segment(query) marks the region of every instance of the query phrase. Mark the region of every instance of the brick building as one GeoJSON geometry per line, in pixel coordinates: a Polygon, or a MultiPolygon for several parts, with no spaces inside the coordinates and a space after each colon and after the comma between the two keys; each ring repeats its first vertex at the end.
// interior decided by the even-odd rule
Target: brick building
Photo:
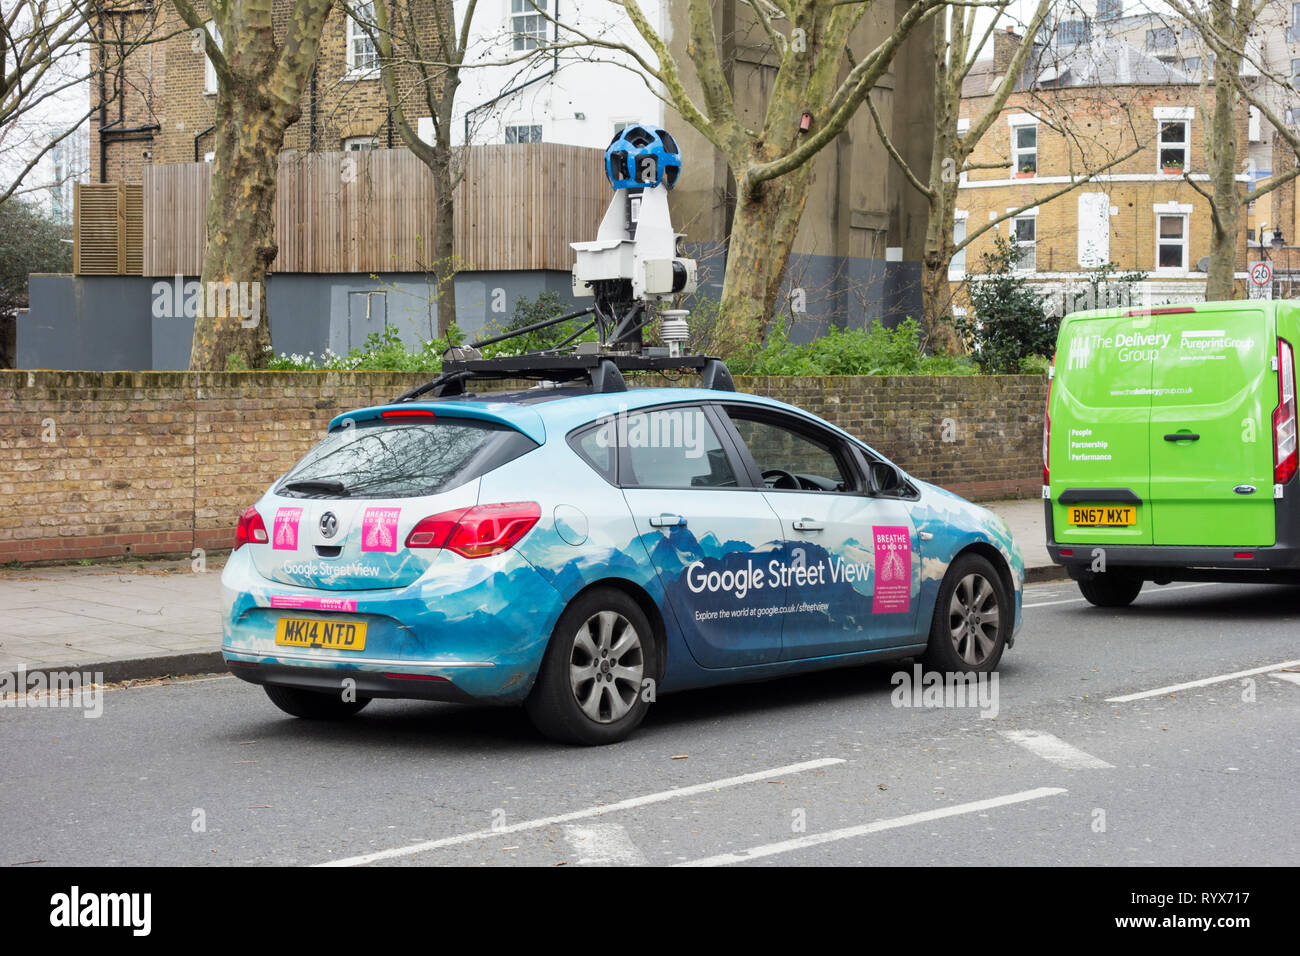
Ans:
{"type": "MultiPolygon", "coordinates": [[[[147,164],[199,162],[210,158],[216,97],[216,78],[199,41],[183,24],[169,0],[158,0],[142,5],[123,0],[130,8],[107,16],[99,34],[109,47],[150,27],[155,40],[127,55],[122,70],[99,71],[100,51],[92,46],[91,73],[96,101],[108,104],[93,114],[90,126],[91,182],[141,182],[141,168],[147,164]]],[[[343,150],[400,146],[400,137],[391,122],[371,40],[340,6],[335,6],[325,26],[317,64],[303,95],[300,120],[287,129],[284,146],[287,150],[343,150]]],[[[273,18],[277,31],[283,30],[292,0],[274,0],[273,18]]],[[[432,40],[431,5],[425,4],[416,21],[429,32],[423,38],[432,40]]],[[[413,84],[413,70],[401,78],[407,91],[413,84]]],[[[196,8],[206,17],[206,3],[196,0],[196,8]]]]}
{"type": "MultiPolygon", "coordinates": [[[[971,157],[972,165],[1006,163],[1005,167],[974,169],[962,175],[955,235],[963,239],[970,224],[988,220],[1058,190],[1077,176],[1139,147],[1136,153],[1065,195],[1030,208],[997,226],[997,233],[1019,245],[1024,254],[1019,268],[1040,280],[1045,292],[1078,290],[1090,269],[1114,261],[1121,272],[1140,271],[1148,275],[1140,290],[1155,302],[1203,299],[1206,276],[1197,263],[1210,252],[1211,205],[1195,188],[1209,190],[1204,138],[1206,101],[1198,79],[1118,39],[1103,35],[1037,50],[1020,84],[971,157]]],[[[964,88],[962,116],[978,116],[1020,37],[1001,32],[994,37],[994,57],[971,71],[964,88]]],[[[989,230],[953,261],[949,274],[956,284],[981,269],[980,254],[992,248],[994,231],[989,230]]],[[[1243,106],[1239,120],[1240,170],[1246,167],[1249,115],[1243,106]]],[[[1244,286],[1247,254],[1244,230],[1238,248],[1237,274],[1244,286]]],[[[1244,195],[1248,179],[1244,172],[1237,177],[1244,195]]]]}

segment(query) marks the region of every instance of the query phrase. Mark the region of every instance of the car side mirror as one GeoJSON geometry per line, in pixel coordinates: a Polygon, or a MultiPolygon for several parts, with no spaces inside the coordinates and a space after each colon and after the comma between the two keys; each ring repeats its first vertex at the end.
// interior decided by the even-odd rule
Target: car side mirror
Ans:
{"type": "Polygon", "coordinates": [[[871,494],[878,496],[897,497],[903,485],[901,474],[892,464],[884,461],[872,461],[870,465],[870,472],[871,494]]]}

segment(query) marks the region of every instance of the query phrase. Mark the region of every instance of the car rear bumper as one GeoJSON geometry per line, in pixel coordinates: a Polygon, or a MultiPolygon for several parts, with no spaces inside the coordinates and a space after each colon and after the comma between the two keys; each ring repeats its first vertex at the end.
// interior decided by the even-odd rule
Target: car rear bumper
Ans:
{"type": "Polygon", "coordinates": [[[253,683],[293,686],[311,690],[340,691],[343,680],[353,680],[358,695],[438,700],[475,700],[490,703],[520,703],[531,689],[563,603],[559,592],[525,558],[513,551],[471,563],[448,554],[441,555],[418,581],[404,588],[327,592],[328,597],[346,596],[346,611],[321,607],[322,592],[279,584],[262,577],[241,549],[233,553],[223,572],[223,656],[235,675],[253,683]],[[276,644],[277,622],[282,616],[366,622],[365,649],[356,651],[276,644]]]}
{"type": "Polygon", "coordinates": [[[250,683],[262,685],[270,684],[339,695],[345,688],[354,691],[357,698],[378,698],[411,699],[464,703],[479,700],[457,685],[454,677],[437,673],[438,668],[414,668],[407,662],[380,664],[376,670],[362,669],[363,666],[376,666],[374,662],[357,661],[347,666],[316,666],[271,660],[252,661],[237,653],[225,652],[224,655],[233,675],[250,683]]]}

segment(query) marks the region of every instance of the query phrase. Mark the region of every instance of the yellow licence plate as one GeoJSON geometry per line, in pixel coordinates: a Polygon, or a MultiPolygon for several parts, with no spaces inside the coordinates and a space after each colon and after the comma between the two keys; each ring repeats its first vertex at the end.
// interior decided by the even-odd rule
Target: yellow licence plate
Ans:
{"type": "Polygon", "coordinates": [[[275,638],[275,645],[302,647],[315,647],[351,651],[362,651],[365,646],[367,623],[363,622],[281,617],[278,621],[275,638]]]}
{"type": "Polygon", "coordinates": [[[1136,524],[1136,506],[1071,506],[1069,510],[1069,523],[1078,526],[1109,527],[1126,527],[1136,524]]]}

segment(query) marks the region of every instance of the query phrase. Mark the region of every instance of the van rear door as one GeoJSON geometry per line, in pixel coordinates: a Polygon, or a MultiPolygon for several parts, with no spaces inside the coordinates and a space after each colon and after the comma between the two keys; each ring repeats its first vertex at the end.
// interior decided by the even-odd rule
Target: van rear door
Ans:
{"type": "Polygon", "coordinates": [[[1051,399],[1050,476],[1055,540],[1060,543],[1139,545],[1152,544],[1148,499],[1152,362],[1158,336],[1153,316],[1083,315],[1066,317],[1059,337],[1051,399]]]}
{"type": "Polygon", "coordinates": [[[1168,340],[1154,358],[1150,440],[1152,543],[1157,545],[1264,546],[1275,544],[1275,512],[1273,494],[1272,412],[1279,395],[1271,360],[1276,354],[1273,315],[1260,308],[1196,309],[1157,316],[1158,330],[1168,340]]]}

